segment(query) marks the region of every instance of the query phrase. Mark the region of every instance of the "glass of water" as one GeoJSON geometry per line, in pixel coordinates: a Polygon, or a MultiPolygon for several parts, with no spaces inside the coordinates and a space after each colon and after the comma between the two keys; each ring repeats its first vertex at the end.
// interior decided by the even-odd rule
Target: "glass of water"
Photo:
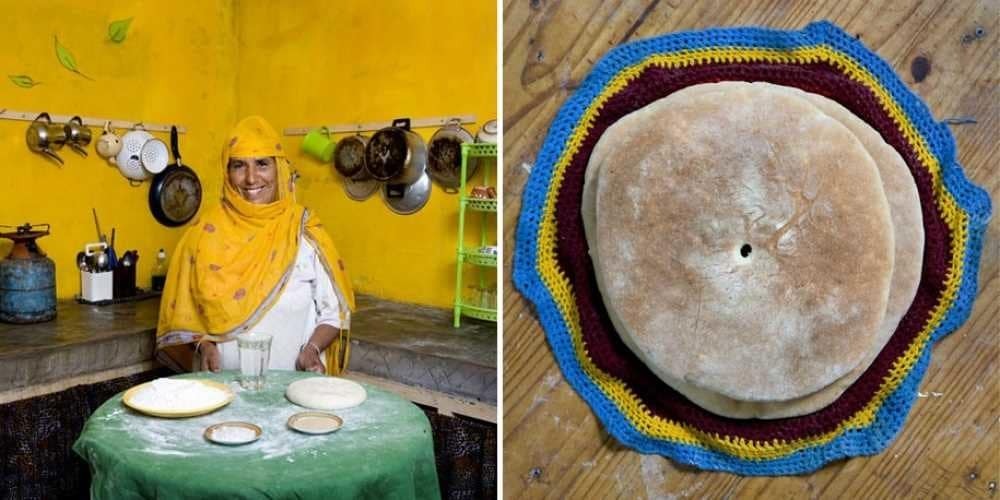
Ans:
{"type": "Polygon", "coordinates": [[[252,390],[260,390],[264,387],[266,373],[269,361],[272,337],[266,334],[256,333],[247,333],[236,336],[238,346],[241,372],[239,382],[243,389],[252,390]]]}

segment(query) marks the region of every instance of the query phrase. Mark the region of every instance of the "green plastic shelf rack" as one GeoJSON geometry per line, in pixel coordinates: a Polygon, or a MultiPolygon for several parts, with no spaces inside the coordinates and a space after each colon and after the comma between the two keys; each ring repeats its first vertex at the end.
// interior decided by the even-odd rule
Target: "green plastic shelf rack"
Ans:
{"type": "MultiPolygon", "coordinates": [[[[462,298],[464,265],[469,264],[476,266],[479,280],[479,290],[486,289],[486,271],[497,267],[497,255],[481,252],[477,249],[465,248],[464,243],[466,210],[480,212],[482,219],[480,234],[480,248],[488,246],[487,237],[487,228],[490,220],[496,221],[495,216],[490,216],[498,211],[498,201],[494,199],[474,198],[469,195],[466,184],[466,173],[470,158],[491,158],[495,160],[497,155],[497,145],[481,143],[470,144],[466,143],[461,145],[461,163],[459,207],[459,217],[456,259],[456,277],[454,311],[454,326],[459,328],[462,316],[489,321],[497,322],[497,309],[471,305],[462,298]]],[[[484,181],[489,184],[491,171],[490,162],[484,162],[484,181]]]]}

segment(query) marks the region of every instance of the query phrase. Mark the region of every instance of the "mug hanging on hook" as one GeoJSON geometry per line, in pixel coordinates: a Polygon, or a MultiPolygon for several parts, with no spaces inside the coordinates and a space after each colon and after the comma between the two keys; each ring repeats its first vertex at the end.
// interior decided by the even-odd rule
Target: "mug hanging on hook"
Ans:
{"type": "Polygon", "coordinates": [[[95,148],[99,156],[108,159],[111,164],[116,164],[116,156],[122,148],[122,139],[115,134],[111,127],[111,122],[107,121],[105,125],[101,136],[96,143],[95,148]]]}

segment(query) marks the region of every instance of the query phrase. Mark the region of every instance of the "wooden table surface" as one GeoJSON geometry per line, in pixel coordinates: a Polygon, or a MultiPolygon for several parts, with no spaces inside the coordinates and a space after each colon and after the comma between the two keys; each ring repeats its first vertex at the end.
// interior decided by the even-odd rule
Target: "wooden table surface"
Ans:
{"type": "Polygon", "coordinates": [[[890,447],[877,456],[836,462],[809,476],[757,478],[682,469],[663,457],[639,454],[619,444],[600,425],[589,408],[564,380],[531,306],[511,285],[512,254],[521,193],[553,115],[604,52],[623,42],[680,30],[718,26],[759,25],[798,30],[812,20],[829,19],[855,34],[890,63],[928,104],[937,118],[971,116],[979,123],[952,126],[966,174],[989,191],[995,203],[1000,202],[998,56],[998,1],[900,1],[883,4],[859,0],[803,2],[780,1],[577,1],[504,0],[503,82],[504,86],[504,382],[503,389],[504,487],[505,497],[670,498],[799,498],[837,496],[860,498],[906,497],[996,498],[1000,471],[1000,386],[998,380],[1000,285],[998,262],[1000,236],[995,217],[989,228],[981,264],[979,297],[968,323],[935,346],[931,365],[919,389],[929,397],[918,398],[901,434],[890,447]],[[930,72],[917,83],[912,73],[913,60],[921,55],[929,60],[930,72]],[[986,31],[975,37],[977,26],[986,31]]]}

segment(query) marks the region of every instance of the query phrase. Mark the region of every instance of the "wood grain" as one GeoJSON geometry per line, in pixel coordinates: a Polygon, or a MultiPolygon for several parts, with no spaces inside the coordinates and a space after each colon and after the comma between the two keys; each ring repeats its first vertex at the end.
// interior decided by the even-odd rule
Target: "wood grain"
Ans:
{"type": "Polygon", "coordinates": [[[504,167],[504,293],[503,330],[504,380],[503,390],[504,492],[508,498],[835,498],[996,498],[1000,471],[1000,377],[997,360],[1000,353],[1000,236],[995,217],[988,230],[980,271],[980,292],[972,315],[965,326],[934,346],[932,363],[919,390],[928,396],[918,398],[902,432],[888,449],[876,456],[836,462],[812,474],[798,477],[756,478],[690,470],[658,456],[643,455],[622,446],[603,429],[591,411],[563,379],[530,304],[513,287],[510,280],[515,231],[523,186],[554,114],[603,53],[622,42],[669,32],[718,26],[758,25],[797,30],[813,20],[830,19],[856,35],[885,58],[940,118],[973,116],[978,123],[952,126],[966,174],[1000,201],[998,61],[1000,14],[997,1],[926,1],[870,2],[858,0],[803,2],[777,0],[685,2],[678,0],[604,2],[592,0],[570,2],[505,0],[503,17],[504,167]],[[911,62],[920,55],[930,61],[930,71],[919,83],[911,76],[911,62]],[[978,26],[986,31],[981,37],[972,36],[978,26]]]}

